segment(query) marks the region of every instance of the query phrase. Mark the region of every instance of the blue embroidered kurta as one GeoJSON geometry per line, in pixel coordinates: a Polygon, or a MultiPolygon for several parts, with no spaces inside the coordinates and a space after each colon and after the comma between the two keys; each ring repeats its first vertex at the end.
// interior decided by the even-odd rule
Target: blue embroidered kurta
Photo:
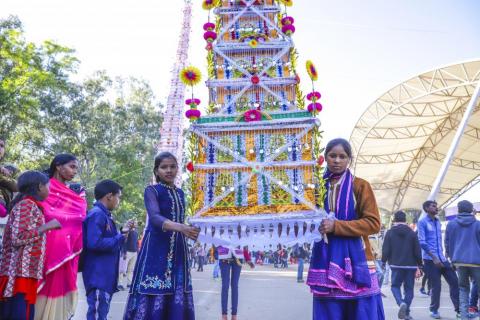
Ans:
{"type": "Polygon", "coordinates": [[[157,184],[146,188],[144,198],[148,216],[147,225],[135,268],[132,284],[125,312],[124,319],[166,319],[171,320],[194,319],[194,313],[191,280],[187,252],[188,252],[185,237],[180,233],[162,230],[163,223],[166,219],[179,223],[184,223],[185,217],[185,208],[184,194],[182,190],[162,184],[157,184]]]}

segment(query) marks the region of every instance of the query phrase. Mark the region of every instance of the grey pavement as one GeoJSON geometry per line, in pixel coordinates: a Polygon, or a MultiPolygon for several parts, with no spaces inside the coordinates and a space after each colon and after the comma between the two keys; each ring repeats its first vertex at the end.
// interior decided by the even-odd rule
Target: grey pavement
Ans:
{"type": "MultiPolygon", "coordinates": [[[[252,270],[247,266],[243,266],[239,287],[239,301],[238,320],[312,320],[312,297],[306,284],[296,282],[296,265],[290,265],[288,269],[276,269],[271,266],[257,266],[252,270]]],[[[212,265],[206,265],[203,272],[192,271],[196,320],[221,320],[220,302],[221,280],[212,280],[212,265]]],[[[417,282],[414,301],[412,305],[412,315],[415,320],[423,320],[430,319],[428,309],[430,298],[419,294],[418,289],[419,283],[417,282]]],[[[126,290],[114,295],[108,319],[118,320],[122,319],[123,312],[127,297],[126,290]]],[[[452,320],[456,318],[448,292],[448,285],[442,283],[442,289],[440,313],[445,320],[452,320]]],[[[383,300],[387,320],[397,319],[397,307],[388,286],[383,286],[383,292],[387,295],[383,300]]],[[[74,320],[85,319],[87,307],[80,273],[79,275],[79,302],[74,320]]]]}

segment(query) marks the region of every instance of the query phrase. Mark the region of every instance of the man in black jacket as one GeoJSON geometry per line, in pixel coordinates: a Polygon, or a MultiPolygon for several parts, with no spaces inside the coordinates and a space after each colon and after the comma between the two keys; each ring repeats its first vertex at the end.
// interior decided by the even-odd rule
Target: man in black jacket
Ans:
{"type": "Polygon", "coordinates": [[[382,262],[384,266],[387,261],[391,268],[392,274],[391,291],[399,307],[398,319],[411,319],[410,314],[410,305],[413,299],[414,293],[414,284],[417,268],[422,266],[422,260],[421,251],[418,239],[414,231],[406,224],[406,215],[403,211],[399,211],[394,214],[393,226],[387,232],[385,236],[382,248],[382,262]],[[401,289],[402,283],[404,290],[404,297],[402,297],[401,289]]]}

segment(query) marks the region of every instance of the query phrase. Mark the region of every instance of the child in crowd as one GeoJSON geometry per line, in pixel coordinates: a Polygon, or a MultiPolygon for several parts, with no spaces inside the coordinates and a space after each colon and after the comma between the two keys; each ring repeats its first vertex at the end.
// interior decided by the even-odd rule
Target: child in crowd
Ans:
{"type": "Polygon", "coordinates": [[[12,206],[5,229],[2,252],[0,262],[0,319],[34,319],[34,307],[37,296],[38,281],[42,276],[44,264],[46,236],[46,231],[61,228],[60,223],[55,219],[45,223],[42,201],[49,195],[49,178],[41,172],[35,171],[27,171],[20,175],[18,182],[19,193],[12,202],[12,206]]]}
{"type": "Polygon", "coordinates": [[[103,320],[107,318],[113,293],[117,292],[118,278],[118,267],[120,256],[120,251],[125,240],[125,236],[133,226],[133,222],[129,220],[125,225],[123,229],[119,232],[112,217],[111,211],[118,207],[121,197],[122,187],[117,183],[111,180],[103,180],[96,185],[94,191],[96,202],[94,206],[89,212],[83,223],[83,244],[84,256],[83,277],[87,298],[88,307],[87,320],[103,320]]]}
{"type": "MultiPolygon", "coordinates": [[[[18,191],[16,182],[13,178],[17,170],[14,166],[0,165],[0,217],[5,217],[7,214],[10,202],[13,197],[13,193],[18,191]]],[[[0,161],[4,157],[5,151],[5,147],[6,143],[4,138],[0,137],[0,161]]]]}

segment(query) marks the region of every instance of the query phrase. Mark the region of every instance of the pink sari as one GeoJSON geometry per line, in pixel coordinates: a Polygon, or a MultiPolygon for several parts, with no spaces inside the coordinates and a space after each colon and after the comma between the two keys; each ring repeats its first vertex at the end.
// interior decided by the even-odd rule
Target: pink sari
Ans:
{"type": "Polygon", "coordinates": [[[63,227],[58,230],[52,230],[47,233],[46,255],[44,272],[44,276],[40,283],[38,290],[39,294],[35,308],[35,319],[68,319],[73,316],[77,302],[77,276],[79,255],[82,250],[82,222],[85,217],[87,208],[86,200],[54,178],[50,178],[50,196],[44,201],[46,221],[56,218],[63,227]]]}

